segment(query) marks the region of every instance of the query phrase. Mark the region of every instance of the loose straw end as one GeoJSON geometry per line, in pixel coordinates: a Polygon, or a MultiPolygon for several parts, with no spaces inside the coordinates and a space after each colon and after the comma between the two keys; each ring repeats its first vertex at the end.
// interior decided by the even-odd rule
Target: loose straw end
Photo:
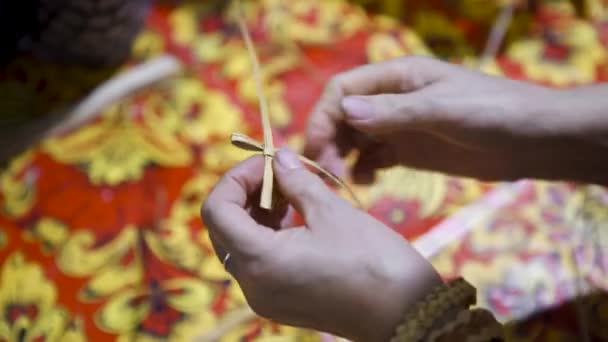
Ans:
{"type": "Polygon", "coordinates": [[[244,134],[240,133],[232,133],[231,137],[231,141],[232,145],[244,150],[255,152],[260,152],[264,150],[263,145],[251,138],[244,134]]]}

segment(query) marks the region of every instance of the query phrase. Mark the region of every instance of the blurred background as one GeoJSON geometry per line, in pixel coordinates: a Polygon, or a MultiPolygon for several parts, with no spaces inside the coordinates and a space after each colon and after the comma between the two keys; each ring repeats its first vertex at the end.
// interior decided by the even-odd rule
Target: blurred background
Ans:
{"type": "MultiPolygon", "coordinates": [[[[239,289],[215,257],[206,231],[199,218],[199,206],[220,175],[248,154],[229,145],[232,131],[261,137],[261,126],[247,52],[239,32],[232,1],[70,0],[0,1],[0,293],[0,341],[329,341],[337,339],[314,332],[282,326],[255,317],[248,308],[239,289]]],[[[428,0],[347,1],[343,0],[244,0],[245,18],[260,56],[277,144],[301,148],[307,116],[328,79],[336,73],[363,64],[411,54],[434,56],[494,75],[531,81],[557,88],[608,81],[608,14],[604,0],[428,0]]],[[[492,184],[400,167],[381,171],[374,186],[353,186],[367,211],[409,239],[448,278],[462,275],[479,289],[479,305],[491,309],[502,321],[515,321],[508,332],[514,341],[608,341],[608,328],[600,323],[608,317],[608,303],[602,291],[608,288],[607,219],[608,192],[604,187],[532,181],[492,184]]]]}

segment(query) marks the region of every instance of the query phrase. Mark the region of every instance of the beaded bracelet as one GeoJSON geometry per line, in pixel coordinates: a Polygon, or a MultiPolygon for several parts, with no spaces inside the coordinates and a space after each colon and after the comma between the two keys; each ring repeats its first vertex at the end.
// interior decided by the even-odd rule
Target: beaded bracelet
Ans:
{"type": "Polygon", "coordinates": [[[447,342],[451,341],[474,342],[503,341],[504,337],[504,333],[502,325],[496,321],[492,313],[484,309],[463,310],[458,314],[454,320],[444,325],[431,333],[425,341],[432,342],[447,342]]]}
{"type": "Polygon", "coordinates": [[[476,289],[463,279],[459,278],[449,283],[436,288],[406,316],[404,323],[397,328],[396,334],[390,342],[420,341],[428,335],[432,327],[445,315],[448,310],[465,310],[476,303],[476,289]]]}

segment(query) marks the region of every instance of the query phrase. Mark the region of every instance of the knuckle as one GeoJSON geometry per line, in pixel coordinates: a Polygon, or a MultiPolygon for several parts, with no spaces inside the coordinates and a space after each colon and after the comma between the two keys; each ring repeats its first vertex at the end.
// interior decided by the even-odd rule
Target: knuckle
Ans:
{"type": "Polygon", "coordinates": [[[412,56],[401,57],[398,61],[400,67],[394,72],[398,73],[403,81],[402,88],[403,91],[410,91],[414,89],[422,88],[431,83],[440,69],[443,70],[445,63],[431,57],[425,56],[412,55],[412,56]]]}
{"type": "Polygon", "coordinates": [[[331,78],[326,87],[325,91],[328,93],[340,93],[342,90],[342,86],[344,83],[346,76],[345,72],[337,74],[331,78]]]}

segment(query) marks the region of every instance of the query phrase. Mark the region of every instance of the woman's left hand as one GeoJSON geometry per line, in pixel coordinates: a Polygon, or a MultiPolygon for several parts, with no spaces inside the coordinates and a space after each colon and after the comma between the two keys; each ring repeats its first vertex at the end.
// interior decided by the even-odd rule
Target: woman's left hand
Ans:
{"type": "Polygon", "coordinates": [[[275,157],[274,165],[276,180],[286,204],[269,213],[256,208],[263,174],[263,157],[255,156],[238,165],[223,177],[209,195],[202,209],[202,216],[221,261],[230,252],[226,267],[239,283],[252,309],[262,316],[284,324],[321,330],[359,341],[388,341],[406,311],[442,281],[428,261],[421,256],[399,235],[364,212],[355,208],[332,192],[319,177],[308,171],[292,151],[282,150],[275,157]],[[304,219],[305,226],[293,226],[290,218],[296,209],[304,219]]]}

